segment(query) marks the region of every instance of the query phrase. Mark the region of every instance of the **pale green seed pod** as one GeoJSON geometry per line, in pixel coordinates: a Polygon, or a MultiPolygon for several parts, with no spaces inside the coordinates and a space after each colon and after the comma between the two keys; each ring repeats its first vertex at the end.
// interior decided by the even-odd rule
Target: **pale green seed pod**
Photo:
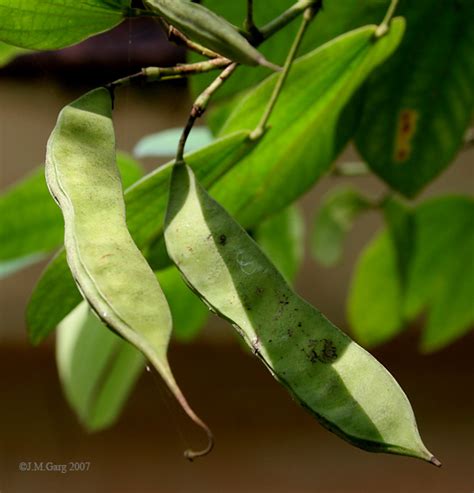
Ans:
{"type": "Polygon", "coordinates": [[[227,20],[201,5],[187,0],[144,0],[144,2],[151,10],[155,11],[169,23],[191,39],[197,41],[207,48],[236,62],[253,66],[260,65],[268,67],[274,70],[280,70],[280,68],[271,63],[238,32],[227,20]]]}
{"type": "Polygon", "coordinates": [[[208,448],[202,452],[188,452],[188,459],[207,452],[212,448],[212,436],[208,428],[194,413],[186,401],[173,376],[167,358],[167,351],[172,328],[172,319],[167,301],[153,272],[131,238],[126,225],[122,186],[115,158],[115,140],[111,114],[112,99],[107,89],[99,89],[88,93],[62,110],[47,145],[46,168],[47,183],[51,193],[61,208],[65,225],[65,247],[69,266],[76,282],[84,297],[102,321],[141,351],[155,367],[191,419],[206,430],[210,439],[208,448]]]}
{"type": "Polygon", "coordinates": [[[212,199],[196,180],[191,169],[185,165],[175,166],[172,175],[168,209],[165,224],[165,236],[168,252],[186,280],[208,305],[222,317],[231,322],[252,349],[279,382],[287,388],[296,400],[330,430],[354,445],[373,452],[385,452],[416,457],[440,465],[421,441],[411,406],[406,396],[393,377],[378,361],[325,318],[322,314],[295,293],[253,240],[219,204],[212,199]]]}

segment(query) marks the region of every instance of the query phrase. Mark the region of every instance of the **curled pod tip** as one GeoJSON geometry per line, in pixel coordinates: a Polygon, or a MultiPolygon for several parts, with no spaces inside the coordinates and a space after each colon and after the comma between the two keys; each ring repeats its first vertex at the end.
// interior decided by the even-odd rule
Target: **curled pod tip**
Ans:
{"type": "Polygon", "coordinates": [[[212,448],[212,434],[206,424],[191,409],[175,381],[167,359],[167,353],[172,327],[172,317],[168,303],[154,273],[132,239],[126,224],[125,207],[120,174],[116,163],[114,130],[111,116],[112,104],[110,93],[105,89],[97,89],[86,94],[63,109],[48,142],[46,161],[46,176],[49,189],[62,210],[65,227],[65,246],[68,264],[79,289],[93,310],[106,325],[142,352],[153,365],[192,421],[205,430],[210,442],[204,450],[185,452],[190,459],[207,454],[212,448]]]}

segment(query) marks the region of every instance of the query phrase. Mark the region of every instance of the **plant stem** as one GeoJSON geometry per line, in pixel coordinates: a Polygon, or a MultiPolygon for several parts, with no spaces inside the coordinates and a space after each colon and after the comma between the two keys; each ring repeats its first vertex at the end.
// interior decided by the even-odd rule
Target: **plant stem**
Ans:
{"type": "Polygon", "coordinates": [[[107,87],[112,88],[127,86],[136,82],[152,82],[160,80],[167,80],[186,77],[191,75],[208,72],[214,70],[224,68],[232,64],[229,59],[220,57],[205,61],[188,64],[177,65],[172,67],[148,67],[135,74],[119,79],[107,85],[107,87]]]}
{"type": "Polygon", "coordinates": [[[188,120],[180,138],[176,155],[175,164],[177,165],[184,164],[184,152],[187,139],[193,127],[196,120],[203,115],[213,94],[219,89],[232,74],[235,70],[237,66],[237,63],[232,63],[224,69],[214,81],[198,96],[193,104],[188,120]]]}
{"type": "MultiPolygon", "coordinates": [[[[259,139],[265,132],[267,124],[283,87],[286,81],[293,62],[295,58],[307,28],[318,10],[313,2],[314,5],[306,9],[303,16],[303,20],[291,47],[284,65],[283,70],[279,76],[271,97],[264,113],[259,123],[255,129],[251,134],[251,139],[259,139]]],[[[319,1],[317,5],[322,4],[319,1]]]]}
{"type": "Polygon", "coordinates": [[[247,0],[247,14],[246,19],[244,24],[245,30],[244,36],[246,36],[252,44],[257,45],[263,42],[264,40],[263,36],[261,32],[256,25],[254,20],[253,11],[254,11],[253,6],[253,0],[247,0]]]}
{"type": "Polygon", "coordinates": [[[388,32],[389,28],[389,24],[394,14],[397,7],[398,3],[399,0],[391,0],[390,6],[389,7],[382,22],[378,27],[375,33],[375,37],[378,38],[382,37],[384,35],[388,32]]]}

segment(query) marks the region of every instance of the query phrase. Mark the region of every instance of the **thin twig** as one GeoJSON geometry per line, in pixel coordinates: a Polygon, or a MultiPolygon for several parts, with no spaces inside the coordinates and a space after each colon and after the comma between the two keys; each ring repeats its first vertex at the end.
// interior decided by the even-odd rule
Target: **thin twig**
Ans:
{"type": "Polygon", "coordinates": [[[140,72],[117,80],[107,85],[107,87],[112,88],[127,86],[133,83],[154,82],[160,80],[167,80],[186,77],[192,75],[211,71],[224,68],[232,64],[231,60],[221,57],[205,61],[188,64],[183,64],[170,67],[151,67],[143,68],[140,72]]]}
{"type": "Polygon", "coordinates": [[[196,99],[192,107],[188,120],[180,138],[176,155],[175,164],[184,164],[184,152],[187,139],[194,125],[195,121],[203,115],[213,94],[220,88],[236,69],[237,63],[233,63],[225,68],[219,75],[196,99]]]}
{"type": "Polygon", "coordinates": [[[305,10],[302,23],[290,49],[282,71],[278,79],[266,109],[259,123],[255,129],[251,134],[251,139],[258,139],[264,134],[268,122],[283,87],[286,81],[292,65],[302,41],[304,35],[312,19],[313,19],[320,7],[321,2],[317,2],[315,5],[313,1],[313,5],[305,10]]]}

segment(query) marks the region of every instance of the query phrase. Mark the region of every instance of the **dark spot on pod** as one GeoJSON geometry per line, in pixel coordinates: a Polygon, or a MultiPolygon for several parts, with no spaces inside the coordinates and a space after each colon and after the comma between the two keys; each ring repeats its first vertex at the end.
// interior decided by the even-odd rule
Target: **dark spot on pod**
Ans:
{"type": "Polygon", "coordinates": [[[334,362],[338,357],[336,348],[332,341],[328,339],[323,339],[315,340],[313,339],[308,341],[309,343],[308,345],[309,353],[306,353],[311,362],[314,363],[318,361],[327,364],[334,362]]]}
{"type": "Polygon", "coordinates": [[[264,290],[263,288],[259,287],[256,288],[256,293],[259,295],[263,294],[264,290]]]}
{"type": "Polygon", "coordinates": [[[288,329],[287,332],[288,336],[291,337],[293,336],[293,332],[292,329],[288,329]]]}
{"type": "Polygon", "coordinates": [[[328,339],[324,339],[324,345],[322,354],[322,358],[323,362],[332,362],[336,360],[337,358],[337,351],[335,345],[328,339]]]}
{"type": "Polygon", "coordinates": [[[227,241],[227,239],[226,235],[222,234],[219,237],[219,244],[223,246],[225,246],[227,241]]]}
{"type": "Polygon", "coordinates": [[[302,323],[300,321],[297,325],[298,327],[302,327],[302,323]]]}

